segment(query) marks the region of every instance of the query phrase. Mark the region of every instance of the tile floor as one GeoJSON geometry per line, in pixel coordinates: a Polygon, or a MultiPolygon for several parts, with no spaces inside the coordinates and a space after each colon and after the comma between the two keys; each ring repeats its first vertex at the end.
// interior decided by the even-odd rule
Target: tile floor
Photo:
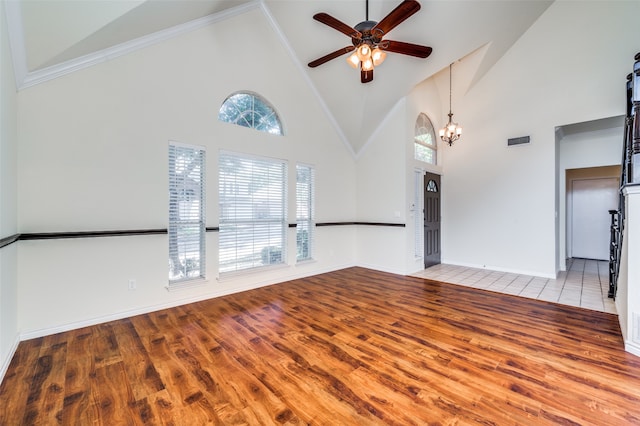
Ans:
{"type": "Polygon", "coordinates": [[[608,298],[608,262],[604,261],[581,259],[567,259],[567,271],[561,271],[556,279],[538,277],[444,264],[436,265],[412,275],[444,282],[526,297],[610,313],[617,314],[614,301],[608,298]]]}

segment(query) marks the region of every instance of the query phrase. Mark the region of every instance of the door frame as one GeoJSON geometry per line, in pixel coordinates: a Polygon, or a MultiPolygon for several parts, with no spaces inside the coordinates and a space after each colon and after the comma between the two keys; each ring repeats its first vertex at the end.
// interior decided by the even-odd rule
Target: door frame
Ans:
{"type": "Polygon", "coordinates": [[[573,245],[574,235],[574,215],[575,213],[573,200],[574,194],[574,183],[578,181],[595,180],[609,180],[616,181],[619,188],[620,177],[603,175],[602,176],[594,175],[592,176],[586,175],[584,176],[580,176],[572,177],[567,179],[566,206],[566,240],[565,238],[566,257],[570,258],[574,257],[574,249],[573,245]]]}

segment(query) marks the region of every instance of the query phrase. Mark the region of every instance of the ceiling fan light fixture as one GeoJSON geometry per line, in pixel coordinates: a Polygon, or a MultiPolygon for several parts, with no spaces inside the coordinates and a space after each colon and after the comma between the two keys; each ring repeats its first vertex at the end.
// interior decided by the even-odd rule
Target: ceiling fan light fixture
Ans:
{"type": "Polygon", "coordinates": [[[378,66],[382,64],[386,57],[386,52],[385,52],[381,49],[377,47],[373,49],[371,56],[373,63],[374,66],[378,66]]]}
{"type": "Polygon", "coordinates": [[[360,60],[355,52],[354,54],[349,55],[346,60],[347,62],[352,68],[357,69],[358,69],[360,64],[360,60]]]}
{"type": "Polygon", "coordinates": [[[365,20],[352,27],[324,12],[313,14],[313,19],[330,27],[342,33],[351,39],[351,44],[307,63],[310,68],[314,68],[347,53],[350,55],[346,60],[351,67],[360,71],[361,83],[368,83],[373,81],[373,68],[382,64],[388,52],[393,52],[425,59],[433,52],[431,47],[414,44],[400,41],[388,40],[383,39],[391,30],[420,10],[420,5],[417,0],[403,0],[390,12],[378,22],[369,19],[369,1],[366,0],[366,11],[365,20]]]}
{"type": "Polygon", "coordinates": [[[374,66],[373,60],[370,58],[369,58],[362,61],[361,70],[365,71],[369,71],[373,70],[374,66]]]}
{"type": "Polygon", "coordinates": [[[366,43],[362,43],[357,47],[356,52],[357,55],[360,61],[364,61],[371,58],[371,47],[366,43]]]}

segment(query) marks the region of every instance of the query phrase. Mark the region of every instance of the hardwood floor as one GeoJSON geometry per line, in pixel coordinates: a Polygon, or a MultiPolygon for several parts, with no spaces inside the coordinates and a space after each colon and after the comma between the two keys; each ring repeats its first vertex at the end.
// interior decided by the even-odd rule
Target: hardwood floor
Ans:
{"type": "Polygon", "coordinates": [[[640,359],[624,351],[616,315],[410,277],[405,277],[358,268],[351,268],[28,341],[21,342],[0,388],[0,425],[103,425],[306,424],[351,425],[386,424],[609,425],[640,424],[640,359]]]}

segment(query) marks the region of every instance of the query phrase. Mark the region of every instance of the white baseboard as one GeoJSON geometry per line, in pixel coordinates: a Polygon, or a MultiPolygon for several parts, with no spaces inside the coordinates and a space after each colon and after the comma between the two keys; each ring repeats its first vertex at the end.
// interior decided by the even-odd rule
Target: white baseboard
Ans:
{"type": "Polygon", "coordinates": [[[556,279],[557,277],[555,273],[549,273],[545,272],[515,269],[501,267],[499,266],[468,263],[444,260],[440,263],[448,265],[465,267],[485,270],[509,273],[520,275],[522,275],[552,279],[556,279]]]}
{"type": "Polygon", "coordinates": [[[379,266],[381,265],[370,265],[365,263],[363,264],[353,265],[355,266],[383,272],[390,273],[398,275],[406,275],[406,271],[401,269],[382,267],[379,266]]]}
{"type": "Polygon", "coordinates": [[[9,367],[15,353],[20,342],[20,335],[16,334],[14,341],[5,359],[2,360],[2,364],[0,367],[0,383],[2,383],[5,375],[9,367]]]}
{"type": "Polygon", "coordinates": [[[640,357],[640,345],[634,342],[629,341],[625,341],[625,351],[630,353],[636,356],[640,357]]]}
{"type": "Polygon", "coordinates": [[[19,341],[22,341],[54,334],[122,319],[192,303],[250,290],[292,280],[355,266],[351,264],[346,264],[342,265],[334,265],[329,268],[306,269],[298,268],[290,268],[293,273],[270,280],[249,283],[245,283],[240,279],[238,285],[229,287],[222,291],[203,294],[195,296],[178,299],[165,303],[145,306],[133,309],[102,316],[94,317],[46,328],[25,331],[20,333],[19,341]]]}

